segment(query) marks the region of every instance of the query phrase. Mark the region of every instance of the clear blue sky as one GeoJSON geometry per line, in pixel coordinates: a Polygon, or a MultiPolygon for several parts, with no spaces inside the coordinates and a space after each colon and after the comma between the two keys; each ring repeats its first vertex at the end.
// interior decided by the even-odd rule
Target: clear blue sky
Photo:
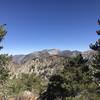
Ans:
{"type": "Polygon", "coordinates": [[[7,27],[8,33],[3,42],[4,48],[1,52],[12,54],[21,54],[28,53],[39,50],[46,49],[56,48],[60,49],[79,50],[83,51],[89,49],[89,45],[91,42],[95,42],[95,40],[100,37],[98,36],[97,36],[95,32],[99,27],[96,22],[100,13],[100,0],[0,0],[0,24],[6,23],[7,27]]]}

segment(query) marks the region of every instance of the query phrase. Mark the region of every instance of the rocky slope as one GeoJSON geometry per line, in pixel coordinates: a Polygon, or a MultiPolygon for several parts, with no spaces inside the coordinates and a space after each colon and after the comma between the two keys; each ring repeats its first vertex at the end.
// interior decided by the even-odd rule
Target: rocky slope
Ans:
{"type": "Polygon", "coordinates": [[[12,60],[9,65],[9,68],[11,71],[12,76],[17,76],[21,74],[22,73],[29,73],[29,74],[33,72],[37,75],[39,75],[44,78],[46,79],[47,78],[58,71],[63,69],[63,67],[64,67],[62,62],[63,62],[64,57],[75,56],[80,53],[83,53],[81,54],[85,57],[88,57],[93,54],[95,53],[92,51],[88,51],[84,52],[74,51],[66,50],[62,51],[57,49],[52,49],[48,50],[46,49],[41,51],[31,53],[26,55],[17,55],[13,56],[12,60]]]}

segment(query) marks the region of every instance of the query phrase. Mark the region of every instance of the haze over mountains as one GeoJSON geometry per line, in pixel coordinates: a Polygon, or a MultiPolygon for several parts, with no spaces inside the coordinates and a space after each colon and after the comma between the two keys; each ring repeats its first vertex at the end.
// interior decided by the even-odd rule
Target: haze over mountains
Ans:
{"type": "Polygon", "coordinates": [[[75,56],[81,53],[82,53],[82,55],[86,57],[87,56],[94,53],[94,51],[90,50],[85,51],[83,52],[75,50],[74,51],[68,50],[52,49],[45,49],[41,51],[36,51],[32,53],[30,53],[26,55],[13,55],[13,57],[12,61],[16,63],[20,64],[26,61],[31,60],[35,58],[42,58],[43,56],[41,55],[46,55],[51,56],[55,55],[68,57],[73,56],[75,56]]]}
{"type": "Polygon", "coordinates": [[[25,63],[25,59],[27,61],[35,58],[39,58],[44,57],[41,55],[46,55],[50,56],[54,55],[65,56],[69,56],[67,57],[72,56],[74,56],[82,52],[76,50],[74,51],[67,50],[53,49],[45,49],[41,51],[36,51],[32,53],[25,55],[14,55],[12,61],[13,59],[13,62],[20,64],[24,61],[25,63]]]}

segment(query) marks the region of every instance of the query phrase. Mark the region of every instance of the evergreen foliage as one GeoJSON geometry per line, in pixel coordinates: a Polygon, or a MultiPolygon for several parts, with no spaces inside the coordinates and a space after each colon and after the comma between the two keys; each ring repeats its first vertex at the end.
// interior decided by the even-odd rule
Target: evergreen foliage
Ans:
{"type": "Polygon", "coordinates": [[[88,62],[86,58],[85,60],[80,53],[79,55],[73,58],[68,58],[66,59],[65,57],[64,63],[64,67],[63,71],[60,72],[56,75],[51,76],[51,79],[50,77],[49,81],[46,91],[45,91],[40,94],[40,98],[38,99],[43,100],[77,100],[79,98],[80,98],[79,100],[85,100],[85,99],[89,100],[93,99],[94,100],[99,100],[100,98],[99,98],[100,96],[97,92],[98,86],[93,79],[93,69],[92,71],[90,67],[89,69],[89,66],[87,62],[88,62]],[[89,97],[92,95],[93,95],[93,97],[89,97]],[[98,97],[99,99],[97,99],[98,97]]]}
{"type": "MultiPolygon", "coordinates": [[[[8,62],[9,64],[10,58],[7,54],[0,54],[0,93],[2,96],[6,96],[8,91],[6,87],[7,87],[7,81],[9,78],[9,70],[7,66],[8,62]]],[[[5,28],[4,29],[5,23],[4,25],[0,25],[0,43],[1,43],[3,39],[7,32],[5,28]]],[[[0,49],[2,49],[3,48],[1,44],[0,49]]]]}
{"type": "Polygon", "coordinates": [[[9,90],[8,94],[11,95],[15,96],[25,91],[29,91],[32,92],[33,91],[38,94],[38,92],[40,92],[43,86],[42,85],[44,82],[41,78],[35,75],[34,73],[30,74],[24,74],[24,73],[20,76],[22,77],[15,78],[14,76],[14,78],[9,80],[9,84],[8,88],[9,90]]]}

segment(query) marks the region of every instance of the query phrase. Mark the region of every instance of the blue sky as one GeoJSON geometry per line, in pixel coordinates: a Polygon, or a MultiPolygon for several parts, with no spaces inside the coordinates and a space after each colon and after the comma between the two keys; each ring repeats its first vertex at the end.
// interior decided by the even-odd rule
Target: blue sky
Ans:
{"type": "Polygon", "coordinates": [[[87,50],[89,49],[89,45],[91,42],[95,42],[95,40],[100,37],[96,35],[95,31],[99,29],[100,28],[97,24],[96,22],[98,18],[99,15],[100,17],[100,0],[0,0],[0,24],[6,23],[7,24],[6,28],[7,28],[8,33],[3,42],[4,47],[5,48],[0,51],[4,53],[15,54],[23,54],[41,50],[46,49],[56,48],[64,50],[64,49],[73,50],[78,50],[82,51],[87,50]]]}

